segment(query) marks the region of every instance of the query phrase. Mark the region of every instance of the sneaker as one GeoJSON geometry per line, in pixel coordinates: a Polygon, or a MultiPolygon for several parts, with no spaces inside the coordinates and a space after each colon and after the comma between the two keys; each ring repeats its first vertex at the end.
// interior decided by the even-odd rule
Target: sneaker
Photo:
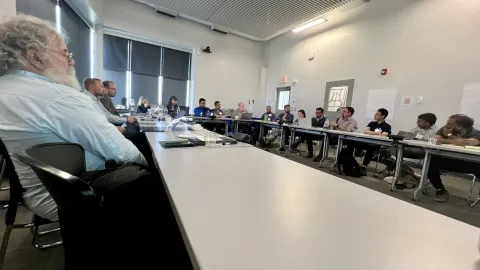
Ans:
{"type": "Polygon", "coordinates": [[[443,203],[447,202],[449,198],[449,194],[447,190],[443,189],[437,189],[436,192],[436,194],[434,198],[435,201],[443,203]]]}
{"type": "Polygon", "coordinates": [[[304,157],[307,158],[312,158],[313,157],[313,153],[312,152],[308,152],[308,154],[304,157]]]}
{"type": "Polygon", "coordinates": [[[363,176],[367,176],[366,167],[367,166],[361,165],[360,166],[360,174],[363,176]]]}
{"type": "Polygon", "coordinates": [[[315,162],[320,162],[322,158],[322,156],[320,155],[316,157],[312,160],[315,162]]]}
{"type": "Polygon", "coordinates": [[[296,149],[300,144],[300,141],[294,141],[296,142],[292,143],[291,147],[292,149],[296,149]]]}
{"type": "Polygon", "coordinates": [[[373,177],[380,179],[384,179],[386,177],[393,175],[391,171],[385,170],[383,170],[377,173],[373,174],[373,177]]]}

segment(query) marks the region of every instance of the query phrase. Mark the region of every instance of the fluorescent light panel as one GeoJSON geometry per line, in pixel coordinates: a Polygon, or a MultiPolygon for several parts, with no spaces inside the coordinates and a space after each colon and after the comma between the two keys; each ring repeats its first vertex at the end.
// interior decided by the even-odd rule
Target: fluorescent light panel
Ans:
{"type": "Polygon", "coordinates": [[[94,35],[95,31],[92,29],[90,29],[90,77],[94,77],[95,72],[94,71],[94,60],[95,62],[94,55],[94,35]]]}
{"type": "Polygon", "coordinates": [[[61,18],[60,13],[61,11],[59,5],[57,4],[55,8],[56,25],[56,31],[59,33],[61,33],[61,18]]]}
{"type": "Polygon", "coordinates": [[[317,19],[308,23],[302,25],[292,30],[292,32],[297,33],[310,28],[314,27],[323,23],[327,22],[328,21],[324,18],[320,18],[318,19],[317,19]]]}
{"type": "Polygon", "coordinates": [[[158,105],[162,105],[163,95],[163,77],[161,76],[159,76],[158,81],[158,105]]]}
{"type": "Polygon", "coordinates": [[[187,80],[186,98],[186,106],[188,107],[190,103],[190,80],[187,80]]]}

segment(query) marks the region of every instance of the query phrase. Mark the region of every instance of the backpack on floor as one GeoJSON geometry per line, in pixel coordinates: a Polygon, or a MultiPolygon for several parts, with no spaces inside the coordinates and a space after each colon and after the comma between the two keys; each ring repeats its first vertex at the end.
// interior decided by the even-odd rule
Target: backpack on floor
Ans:
{"type": "Polygon", "coordinates": [[[348,153],[346,153],[347,151],[342,150],[339,157],[338,165],[338,169],[341,174],[342,170],[340,169],[343,169],[343,173],[347,176],[356,177],[361,177],[360,166],[354,157],[348,153]]]}

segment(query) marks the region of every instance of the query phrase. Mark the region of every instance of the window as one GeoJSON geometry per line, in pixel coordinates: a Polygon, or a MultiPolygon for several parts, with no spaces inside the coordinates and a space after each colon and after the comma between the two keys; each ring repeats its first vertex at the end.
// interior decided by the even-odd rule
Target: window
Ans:
{"type": "Polygon", "coordinates": [[[332,112],[337,112],[347,106],[348,88],[348,86],[342,86],[340,87],[334,87],[330,88],[329,94],[328,107],[327,111],[332,112]]]}
{"type": "Polygon", "coordinates": [[[104,79],[114,81],[118,79],[125,81],[125,90],[119,89],[119,85],[117,82],[117,95],[124,95],[113,100],[117,103],[124,97],[128,99],[133,99],[135,104],[141,96],[147,97],[150,104],[166,104],[170,96],[176,96],[178,100],[178,104],[188,106],[191,54],[186,52],[180,51],[151,44],[104,34],[104,79]]]}
{"type": "Polygon", "coordinates": [[[290,92],[291,91],[279,91],[278,97],[277,108],[278,111],[284,110],[284,106],[288,104],[289,104],[290,92]]]}

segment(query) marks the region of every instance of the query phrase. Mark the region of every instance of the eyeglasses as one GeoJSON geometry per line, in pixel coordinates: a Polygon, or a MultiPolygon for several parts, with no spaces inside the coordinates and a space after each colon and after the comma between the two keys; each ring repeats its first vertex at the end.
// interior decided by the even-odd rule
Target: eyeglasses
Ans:
{"type": "Polygon", "coordinates": [[[68,52],[66,49],[63,51],[49,50],[52,51],[56,52],[62,54],[63,54],[64,57],[66,57],[68,62],[71,62],[73,58],[73,54],[72,52],[68,52]]]}

